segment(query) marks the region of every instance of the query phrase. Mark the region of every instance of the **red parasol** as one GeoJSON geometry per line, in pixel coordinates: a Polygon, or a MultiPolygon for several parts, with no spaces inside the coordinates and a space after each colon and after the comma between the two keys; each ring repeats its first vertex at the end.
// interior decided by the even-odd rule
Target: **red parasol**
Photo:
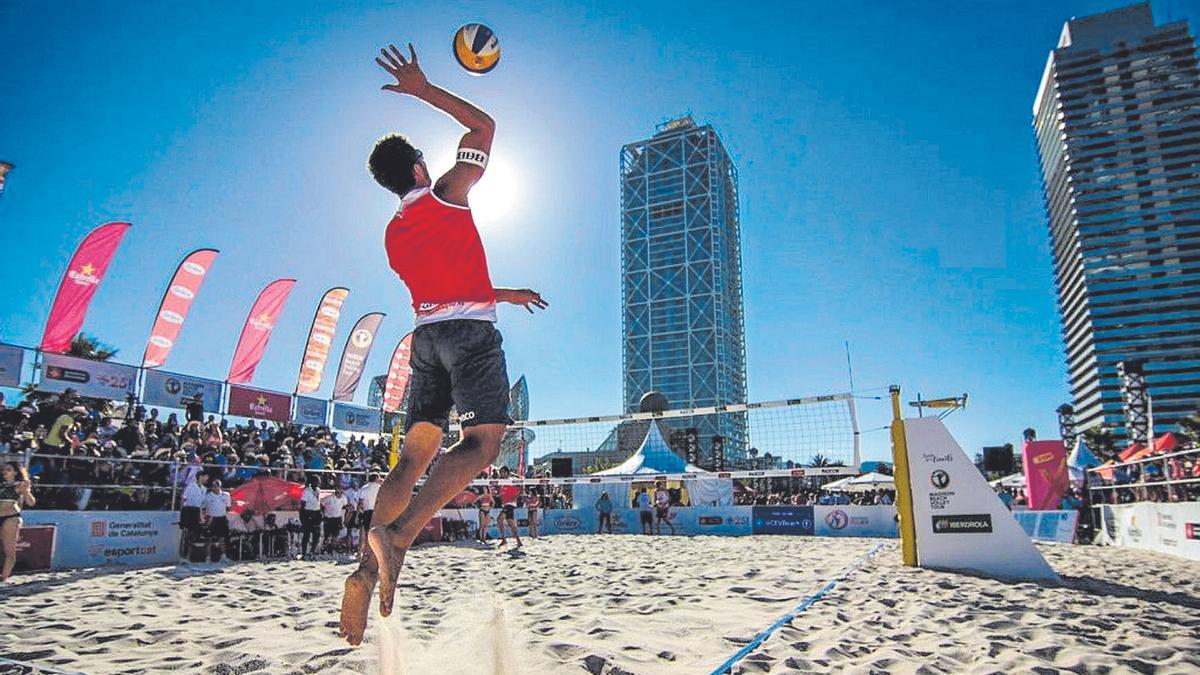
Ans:
{"type": "Polygon", "coordinates": [[[476,501],[480,496],[470,491],[464,491],[455,497],[452,502],[456,508],[464,508],[468,507],[476,501]]]}
{"type": "Polygon", "coordinates": [[[257,477],[230,491],[232,505],[229,511],[240,514],[244,509],[250,509],[257,514],[264,514],[279,510],[295,510],[299,508],[298,503],[304,492],[304,485],[272,476],[257,477]]]}

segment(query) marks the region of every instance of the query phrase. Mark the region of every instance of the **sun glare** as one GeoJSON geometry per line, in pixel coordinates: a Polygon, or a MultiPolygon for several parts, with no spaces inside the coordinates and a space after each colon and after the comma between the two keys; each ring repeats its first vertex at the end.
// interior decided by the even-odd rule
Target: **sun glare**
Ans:
{"type": "MultiPolygon", "coordinates": [[[[477,223],[486,225],[505,221],[513,215],[521,191],[519,171],[513,163],[503,158],[492,157],[482,178],[471,191],[469,198],[473,216],[477,223]]],[[[451,158],[447,157],[444,161],[439,161],[436,166],[449,166],[451,158]]],[[[432,174],[441,175],[435,167],[432,174]]]]}

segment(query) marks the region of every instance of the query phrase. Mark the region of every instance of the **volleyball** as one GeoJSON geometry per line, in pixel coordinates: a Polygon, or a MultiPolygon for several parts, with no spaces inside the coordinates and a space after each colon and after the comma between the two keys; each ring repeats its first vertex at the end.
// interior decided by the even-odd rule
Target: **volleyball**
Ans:
{"type": "Polygon", "coordinates": [[[471,23],[463,26],[456,31],[453,42],[454,55],[461,66],[473,75],[480,75],[490,72],[497,64],[500,58],[500,49],[498,39],[494,33],[488,26],[477,23],[471,23]]]}

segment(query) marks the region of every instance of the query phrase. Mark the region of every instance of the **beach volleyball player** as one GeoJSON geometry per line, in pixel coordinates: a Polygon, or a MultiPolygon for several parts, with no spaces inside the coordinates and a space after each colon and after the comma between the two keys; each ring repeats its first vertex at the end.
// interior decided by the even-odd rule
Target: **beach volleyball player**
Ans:
{"type": "Polygon", "coordinates": [[[400,208],[386,228],[385,242],[390,265],[409,288],[416,314],[411,356],[411,396],[400,459],[380,488],[368,537],[369,553],[346,582],[339,631],[352,645],[362,642],[372,590],[379,582],[380,612],[386,618],[392,610],[396,580],[409,546],[430,519],[498,455],[507,424],[508,382],[501,335],[495,327],[497,302],[508,302],[533,310],[548,305],[534,290],[493,288],[484,251],[469,206],[468,193],[485,172],[495,130],[494,120],[474,105],[427,81],[411,43],[406,57],[393,45],[375,60],[395,81],[382,89],[414,97],[449,115],[468,129],[460,140],[454,166],[434,182],[420,152],[402,135],[388,135],[377,142],[367,164],[375,180],[400,198],[400,208]],[[461,440],[442,457],[417,495],[412,495],[414,485],[438,453],[449,411],[456,405],[463,430],[461,440]]]}

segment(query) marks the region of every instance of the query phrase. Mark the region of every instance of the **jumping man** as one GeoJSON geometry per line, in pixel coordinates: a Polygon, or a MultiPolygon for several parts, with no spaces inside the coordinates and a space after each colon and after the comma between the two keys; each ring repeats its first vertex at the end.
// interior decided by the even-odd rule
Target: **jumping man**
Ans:
{"type": "Polygon", "coordinates": [[[379,492],[368,537],[369,553],[346,582],[339,631],[353,645],[363,640],[370,597],[377,580],[380,584],[380,614],[386,618],[392,611],[396,581],[409,546],[431,517],[497,457],[507,424],[508,382],[501,335],[494,326],[498,301],[542,310],[548,306],[538,293],[528,289],[493,288],[485,253],[469,207],[468,193],[485,172],[495,130],[494,120],[474,105],[427,81],[411,43],[407,60],[393,44],[375,60],[396,81],[382,86],[384,90],[412,96],[451,116],[468,130],[460,140],[454,166],[434,182],[420,153],[403,135],[388,135],[377,142],[367,163],[374,180],[400,198],[400,208],[386,229],[385,242],[390,265],[410,290],[416,315],[411,354],[411,397],[402,452],[379,492]],[[411,491],[438,451],[451,406],[457,406],[463,436],[438,463],[415,498],[411,491]]]}

